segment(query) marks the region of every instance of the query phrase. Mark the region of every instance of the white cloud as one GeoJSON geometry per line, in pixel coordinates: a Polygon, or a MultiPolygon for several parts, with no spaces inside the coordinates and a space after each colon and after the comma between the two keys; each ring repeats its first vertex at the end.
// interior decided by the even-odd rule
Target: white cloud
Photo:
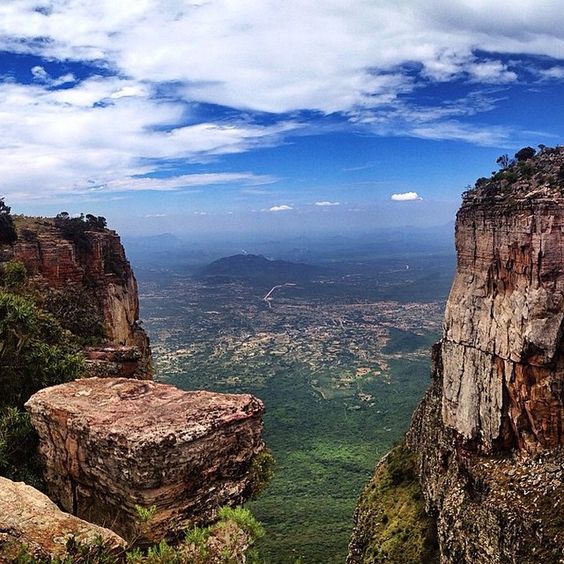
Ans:
{"type": "Polygon", "coordinates": [[[44,84],[22,85],[10,82],[0,83],[0,174],[3,192],[12,202],[87,193],[102,189],[109,192],[136,190],[172,190],[187,186],[236,183],[248,186],[274,183],[275,177],[242,172],[187,175],[171,178],[136,178],[158,170],[158,164],[152,164],[159,159],[185,159],[189,161],[209,160],[210,156],[246,151],[256,146],[277,143],[282,133],[299,127],[298,123],[286,122],[260,127],[246,123],[220,124],[209,123],[163,128],[163,124],[174,124],[182,119],[186,108],[176,102],[164,102],[152,99],[147,89],[131,91],[132,83],[125,79],[93,77],[72,88],[54,91],[44,84]],[[131,95],[111,96],[125,91],[131,95]]]}
{"type": "Polygon", "coordinates": [[[31,73],[35,81],[40,82],[52,87],[76,82],[76,79],[72,73],[68,73],[57,78],[52,78],[43,67],[39,66],[35,66],[31,68],[31,73]]]}
{"type": "MultiPolygon", "coordinates": [[[[159,171],[158,159],[202,162],[213,157],[275,145],[304,126],[293,120],[258,126],[248,119],[237,122],[200,123],[190,114],[193,101],[275,113],[309,110],[325,113],[344,112],[351,120],[376,134],[407,135],[431,139],[455,139],[483,145],[501,144],[515,137],[505,128],[480,128],[463,123],[465,117],[489,109],[484,101],[470,100],[417,109],[405,99],[423,81],[444,81],[462,77],[472,83],[505,84],[516,80],[520,71],[519,62],[504,63],[496,53],[536,55],[561,59],[564,52],[564,13],[558,1],[514,0],[510,11],[503,0],[437,0],[431,3],[412,0],[398,2],[289,0],[181,2],[177,0],[36,0],[6,0],[0,3],[0,51],[38,55],[50,61],[49,70],[59,62],[85,61],[101,67],[100,75],[79,82],[71,73],[53,76],[40,64],[30,68],[33,84],[0,83],[0,179],[10,200],[65,196],[102,186],[111,191],[123,189],[176,189],[174,181],[157,188],[157,180],[145,181],[134,177],[159,171]],[[171,97],[159,98],[163,90],[171,97]]],[[[564,79],[561,66],[543,71],[545,78],[564,79]]],[[[263,183],[266,177],[240,177],[229,182],[263,183]]]]}
{"type": "Polygon", "coordinates": [[[56,60],[100,60],[135,81],[176,82],[187,99],[272,112],[313,109],[325,112],[341,111],[393,101],[398,93],[413,86],[400,68],[404,63],[420,64],[426,76],[443,81],[458,75],[467,75],[470,79],[505,82],[514,79],[514,72],[492,56],[489,61],[478,60],[473,52],[478,46],[481,52],[541,55],[560,59],[564,50],[564,12],[557,1],[515,0],[510,11],[503,0],[436,0],[430,5],[419,0],[406,0],[396,3],[353,0],[349,2],[304,0],[280,3],[273,0],[235,2],[231,0],[185,3],[169,0],[123,0],[117,5],[113,1],[50,0],[43,11],[37,11],[37,2],[11,0],[0,4],[0,49],[38,54],[56,60]]]}
{"type": "Polygon", "coordinates": [[[273,206],[268,210],[271,212],[277,212],[293,210],[294,209],[292,206],[285,204],[281,204],[283,205],[277,205],[273,206]]]}
{"type": "Polygon", "coordinates": [[[556,80],[564,79],[564,66],[555,66],[550,68],[542,70],[538,73],[544,78],[549,79],[558,79],[556,80]]]}
{"type": "Polygon", "coordinates": [[[317,201],[319,202],[315,202],[315,206],[324,207],[339,206],[340,204],[340,202],[322,201],[317,201]]]}
{"type": "Polygon", "coordinates": [[[422,200],[422,199],[418,194],[417,192],[406,192],[404,193],[400,193],[392,194],[391,196],[391,200],[396,201],[409,201],[422,200]]]}

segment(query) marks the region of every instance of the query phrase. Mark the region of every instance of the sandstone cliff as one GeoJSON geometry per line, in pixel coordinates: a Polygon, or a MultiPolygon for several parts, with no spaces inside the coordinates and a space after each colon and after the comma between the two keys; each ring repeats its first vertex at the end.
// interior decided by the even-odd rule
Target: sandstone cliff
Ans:
{"type": "MultiPolygon", "coordinates": [[[[490,179],[480,179],[474,189],[464,194],[456,225],[457,271],[446,309],[443,338],[433,351],[433,383],[414,415],[406,442],[415,456],[416,467],[428,514],[435,518],[442,563],[564,562],[564,427],[564,148],[546,149],[533,158],[513,164],[490,179]]],[[[375,562],[369,549],[373,540],[368,513],[358,512],[349,562],[375,562]]]]}
{"type": "Polygon", "coordinates": [[[148,338],[139,324],[139,306],[136,280],[117,233],[108,229],[89,229],[87,224],[78,234],[63,229],[55,220],[47,218],[33,218],[18,216],[15,222],[18,235],[17,241],[10,245],[0,245],[0,261],[18,260],[25,264],[30,281],[44,296],[47,307],[59,311],[66,312],[79,332],[95,341],[85,352],[92,373],[150,378],[150,351],[148,338]]]}

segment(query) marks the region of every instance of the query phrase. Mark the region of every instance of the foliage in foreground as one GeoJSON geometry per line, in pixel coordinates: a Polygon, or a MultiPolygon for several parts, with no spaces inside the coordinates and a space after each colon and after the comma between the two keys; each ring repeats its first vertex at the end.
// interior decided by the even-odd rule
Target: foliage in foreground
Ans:
{"type": "Polygon", "coordinates": [[[61,326],[58,320],[39,305],[38,299],[25,283],[25,267],[16,261],[0,265],[0,475],[15,480],[22,480],[36,487],[41,487],[41,466],[37,453],[37,437],[23,406],[32,394],[45,387],[73,380],[79,376],[83,365],[73,336],[61,326]]]}
{"type": "Polygon", "coordinates": [[[438,547],[434,520],[425,513],[423,498],[416,472],[414,457],[402,442],[392,450],[380,464],[373,478],[360,497],[357,516],[356,543],[363,553],[362,560],[363,564],[372,564],[384,562],[391,564],[430,564],[438,561],[438,547]]]}
{"type": "MultiPolygon", "coordinates": [[[[115,554],[104,547],[102,539],[98,539],[91,544],[78,544],[71,538],[67,543],[65,556],[61,558],[45,559],[33,557],[25,547],[21,547],[13,561],[19,564],[120,564],[125,562],[129,564],[219,564],[259,563],[259,558],[253,547],[254,542],[265,534],[261,525],[247,509],[239,507],[224,507],[219,510],[217,522],[207,527],[195,527],[187,531],[184,539],[176,545],[172,545],[163,540],[158,544],[146,549],[134,549],[121,554],[115,554]]],[[[144,512],[140,507],[138,512],[142,520],[151,518],[150,508],[144,512]]],[[[2,557],[2,548],[0,544],[0,561],[2,557]]]]}

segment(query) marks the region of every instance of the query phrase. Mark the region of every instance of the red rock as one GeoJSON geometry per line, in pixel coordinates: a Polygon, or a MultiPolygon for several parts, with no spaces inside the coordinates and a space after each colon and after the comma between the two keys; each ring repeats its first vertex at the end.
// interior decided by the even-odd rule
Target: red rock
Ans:
{"type": "Polygon", "coordinates": [[[105,338],[104,347],[136,347],[139,352],[136,367],[126,366],[117,374],[151,379],[151,354],[148,337],[139,324],[139,307],[137,283],[119,237],[114,230],[84,231],[84,241],[81,245],[65,237],[62,231],[55,226],[53,220],[40,218],[16,218],[19,237],[15,244],[0,246],[0,261],[15,260],[23,262],[34,285],[40,290],[66,290],[91,296],[103,315],[105,338]]]}
{"type": "Polygon", "coordinates": [[[564,159],[564,149],[542,155],[535,160],[537,175],[514,183],[491,183],[469,192],[465,197],[456,221],[457,272],[445,312],[445,331],[442,343],[443,381],[442,413],[445,424],[454,429],[466,440],[485,452],[515,447],[532,452],[564,445],[564,439],[564,226],[564,194],[560,186],[546,183],[546,178],[557,178],[560,164],[564,159]]]}
{"type": "Polygon", "coordinates": [[[30,556],[42,561],[50,561],[57,558],[64,559],[67,554],[66,545],[70,538],[82,545],[96,544],[100,538],[103,547],[116,555],[123,554],[126,544],[124,540],[110,530],[94,525],[60,510],[48,497],[29,485],[13,482],[0,476],[0,562],[16,562],[19,550],[25,549],[30,556]]]}
{"type": "Polygon", "coordinates": [[[208,522],[223,504],[240,504],[249,497],[254,482],[250,467],[253,457],[265,447],[261,439],[263,403],[251,395],[235,395],[204,392],[184,392],[170,385],[129,379],[89,378],[41,390],[25,404],[40,438],[40,450],[46,465],[46,477],[51,497],[68,511],[90,521],[110,527],[126,539],[146,543],[173,536],[192,523],[208,522]],[[143,526],[137,522],[136,505],[147,508],[156,505],[156,513],[151,522],[143,526]]]}

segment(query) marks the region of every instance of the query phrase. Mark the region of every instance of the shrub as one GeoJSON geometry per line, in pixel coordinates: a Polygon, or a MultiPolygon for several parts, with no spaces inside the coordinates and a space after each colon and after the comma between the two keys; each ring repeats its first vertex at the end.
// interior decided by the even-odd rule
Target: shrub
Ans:
{"type": "Polygon", "coordinates": [[[252,477],[251,482],[252,496],[255,497],[264,491],[274,474],[274,459],[270,450],[265,448],[254,456],[251,462],[251,466],[250,470],[252,477]]]}
{"type": "Polygon", "coordinates": [[[9,290],[18,290],[24,285],[27,277],[27,273],[24,263],[17,261],[9,261],[11,262],[4,263],[0,265],[0,281],[3,287],[9,290]]]}
{"type": "Polygon", "coordinates": [[[37,452],[38,437],[31,424],[29,414],[14,407],[7,407],[0,411],[0,475],[16,481],[24,481],[33,486],[41,489],[43,484],[41,479],[42,469],[41,461],[37,452]]]}
{"type": "Polygon", "coordinates": [[[11,208],[5,204],[4,199],[0,197],[0,243],[14,243],[17,239],[17,235],[14,224],[13,219],[11,215],[11,208]]]}
{"type": "Polygon", "coordinates": [[[88,239],[86,235],[86,231],[102,231],[106,228],[107,222],[105,218],[101,216],[95,216],[90,214],[73,217],[67,212],[60,212],[55,218],[55,226],[59,228],[65,237],[75,243],[79,251],[84,252],[88,249],[88,239]]]}
{"type": "Polygon", "coordinates": [[[33,393],[44,387],[72,380],[79,376],[82,368],[82,359],[68,335],[53,316],[42,310],[29,298],[5,292],[0,292],[0,407],[7,406],[21,407],[33,393]]]}
{"type": "Polygon", "coordinates": [[[64,329],[69,331],[78,338],[82,345],[98,345],[105,336],[104,322],[101,308],[93,294],[81,288],[68,287],[64,290],[52,290],[47,293],[43,305],[44,309],[53,315],[64,329]]]}
{"type": "Polygon", "coordinates": [[[515,154],[515,158],[519,161],[525,161],[534,157],[536,153],[535,149],[531,147],[528,146],[521,149],[516,153],[515,154]]]}

